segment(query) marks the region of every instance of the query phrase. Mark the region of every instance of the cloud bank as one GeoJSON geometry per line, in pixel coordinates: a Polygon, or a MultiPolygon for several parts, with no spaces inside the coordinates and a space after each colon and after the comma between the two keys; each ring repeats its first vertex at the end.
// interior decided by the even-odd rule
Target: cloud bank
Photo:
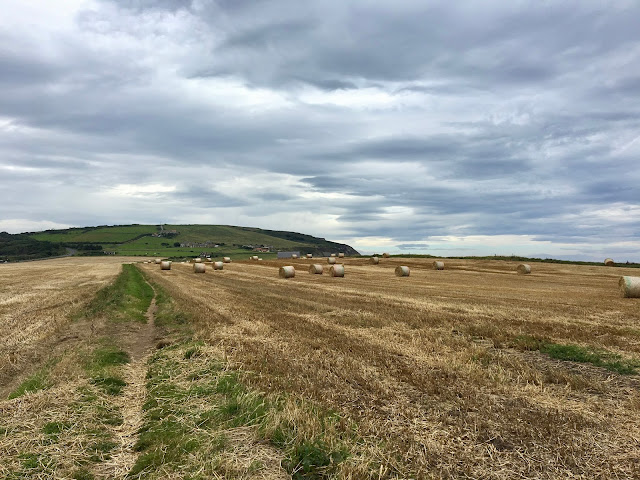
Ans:
{"type": "Polygon", "coordinates": [[[449,2],[398,1],[380,5],[367,1],[116,0],[55,2],[7,0],[0,23],[0,228],[12,231],[32,230],[34,226],[140,223],[218,223],[300,231],[352,244],[358,250],[445,254],[541,254],[565,258],[640,260],[640,35],[637,25],[640,7],[636,1],[470,2],[452,7],[449,2]]]}

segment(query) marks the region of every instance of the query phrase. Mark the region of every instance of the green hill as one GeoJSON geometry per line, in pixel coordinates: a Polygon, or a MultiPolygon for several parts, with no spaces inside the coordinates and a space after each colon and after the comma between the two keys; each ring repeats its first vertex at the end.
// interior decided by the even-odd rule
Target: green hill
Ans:
{"type": "Polygon", "coordinates": [[[318,255],[341,252],[351,256],[359,254],[352,247],[309,235],[293,232],[266,230],[256,228],[221,225],[119,225],[51,230],[29,234],[30,239],[58,244],[85,252],[93,252],[99,246],[106,252],[122,255],[170,257],[174,258],[198,256],[203,253],[216,257],[227,256],[242,258],[247,256],[255,247],[270,247],[270,253],[260,253],[261,258],[274,258],[277,251],[296,251],[318,255]]]}

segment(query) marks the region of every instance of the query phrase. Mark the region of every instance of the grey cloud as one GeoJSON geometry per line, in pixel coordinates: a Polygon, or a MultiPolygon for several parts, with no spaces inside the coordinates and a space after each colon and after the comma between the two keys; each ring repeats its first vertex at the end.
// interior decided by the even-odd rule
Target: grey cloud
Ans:
{"type": "Polygon", "coordinates": [[[327,78],[325,79],[318,79],[310,77],[305,78],[301,78],[297,79],[301,82],[309,84],[326,91],[339,90],[350,90],[357,89],[357,85],[353,82],[345,80],[327,78]]]}
{"type": "Polygon", "coordinates": [[[565,68],[636,39],[635,28],[628,12],[597,8],[592,4],[582,10],[578,4],[555,5],[551,8],[522,7],[518,9],[489,4],[483,6],[483,12],[467,7],[453,10],[442,3],[425,5],[420,2],[388,5],[353,2],[347,6],[337,2],[311,3],[301,7],[299,2],[281,2],[279,10],[262,2],[240,9],[223,2],[211,11],[207,20],[213,25],[219,25],[220,11],[233,15],[239,15],[233,29],[216,50],[224,58],[229,49],[243,48],[247,53],[233,62],[234,70],[241,71],[254,83],[267,82],[272,85],[292,76],[304,78],[303,72],[313,72],[315,78],[357,77],[372,80],[413,80],[425,77],[470,79],[465,83],[477,82],[480,77],[486,82],[535,84],[556,78],[565,68]],[[332,21],[313,29],[314,22],[323,13],[332,21]],[[585,25],[597,25],[599,35],[595,36],[585,25]]]}
{"type": "Polygon", "coordinates": [[[640,221],[632,217],[640,199],[638,167],[640,112],[637,24],[640,7],[630,3],[569,2],[551,5],[495,2],[451,6],[446,2],[399,1],[392,4],[328,1],[296,2],[130,0],[102,1],[90,10],[77,11],[71,31],[26,32],[20,25],[3,26],[0,41],[0,194],[5,218],[44,219],[69,224],[155,222],[199,212],[233,211],[253,218],[304,211],[332,215],[336,231],[308,231],[321,236],[378,236],[398,241],[398,250],[438,235],[526,235],[555,244],[568,243],[588,252],[590,243],[637,242],[640,221]],[[112,211],[101,210],[102,193],[119,184],[170,183],[179,188],[156,201],[118,199],[112,211]],[[223,180],[202,177],[225,170],[256,184],[241,191],[219,187],[223,180]],[[580,220],[581,212],[628,208],[630,219],[623,223],[600,217],[580,220]],[[268,173],[272,183],[262,185],[255,175],[268,173]],[[85,206],[71,200],[81,195],[93,199],[85,206]],[[228,100],[216,90],[231,85],[228,100]],[[413,214],[390,215],[390,206],[413,214]],[[242,103],[241,90],[256,103],[242,103]],[[33,192],[29,199],[19,194],[26,190],[33,192]],[[42,218],[41,203],[50,207],[42,218]],[[277,183],[286,177],[291,188],[277,183]]]}
{"type": "Polygon", "coordinates": [[[169,193],[164,195],[175,198],[178,201],[197,204],[198,208],[217,208],[240,207],[250,205],[249,201],[231,197],[213,188],[209,188],[193,185],[183,187],[174,192],[169,193]]]}
{"type": "Polygon", "coordinates": [[[110,0],[100,0],[109,3],[116,3],[121,7],[137,11],[152,10],[166,10],[174,12],[183,9],[190,9],[193,3],[193,0],[118,0],[114,2],[110,0]]]}
{"type": "Polygon", "coordinates": [[[416,250],[425,249],[429,247],[429,245],[428,244],[420,243],[407,243],[403,244],[399,244],[395,247],[401,250],[416,250]]]}

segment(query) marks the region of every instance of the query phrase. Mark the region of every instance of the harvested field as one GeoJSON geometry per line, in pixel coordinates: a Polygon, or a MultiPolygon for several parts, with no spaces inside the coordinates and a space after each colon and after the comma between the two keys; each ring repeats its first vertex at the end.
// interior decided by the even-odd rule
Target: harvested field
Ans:
{"type": "Polygon", "coordinates": [[[620,275],[634,275],[634,269],[537,263],[529,276],[517,275],[516,262],[448,260],[446,270],[434,271],[431,259],[391,258],[372,266],[367,258],[345,258],[345,278],[311,274],[279,279],[278,268],[286,264],[306,270],[310,262],[296,259],[234,262],[214,274],[194,276],[191,264],[174,263],[170,271],[151,264],[120,268],[122,258],[68,259],[0,267],[3,283],[15,293],[2,295],[5,303],[23,306],[21,317],[2,309],[4,318],[23,319],[3,326],[8,337],[35,323],[39,340],[12,338],[12,351],[36,351],[63,341],[67,349],[55,351],[55,363],[32,360],[36,373],[14,372],[22,383],[0,407],[0,477],[16,478],[306,478],[376,479],[409,478],[640,478],[640,301],[622,298],[618,285],[620,275]],[[52,306],[61,328],[51,330],[44,315],[28,317],[28,307],[43,301],[52,306]],[[410,277],[397,278],[393,270],[401,264],[411,268],[410,277]],[[83,315],[74,322],[76,309],[83,315]]]}
{"type": "MultiPolygon", "coordinates": [[[[348,425],[356,425],[362,444],[341,464],[340,477],[363,478],[374,468],[381,478],[615,478],[640,477],[640,396],[637,369],[640,352],[640,306],[636,300],[622,298],[616,284],[621,275],[634,275],[633,269],[546,264],[539,263],[532,274],[518,277],[515,262],[447,260],[447,270],[433,271],[432,260],[390,258],[373,267],[367,259],[345,259],[345,279],[303,274],[287,281],[278,278],[279,261],[237,262],[216,276],[194,276],[189,267],[180,265],[170,272],[160,272],[146,265],[142,269],[171,294],[181,308],[190,315],[199,337],[223,349],[233,366],[253,373],[248,377],[255,388],[269,392],[286,392],[340,413],[348,425]],[[396,278],[394,268],[406,264],[411,270],[410,278],[396,278]]],[[[307,262],[288,259],[288,263],[303,270],[307,262]]]]}
{"type": "Polygon", "coordinates": [[[42,345],[50,340],[59,329],[69,323],[69,316],[92,297],[99,289],[115,278],[122,268],[122,263],[141,260],[124,257],[76,257],[60,259],[0,265],[0,393],[4,384],[11,381],[17,372],[27,368],[35,356],[40,356],[42,345]]]}

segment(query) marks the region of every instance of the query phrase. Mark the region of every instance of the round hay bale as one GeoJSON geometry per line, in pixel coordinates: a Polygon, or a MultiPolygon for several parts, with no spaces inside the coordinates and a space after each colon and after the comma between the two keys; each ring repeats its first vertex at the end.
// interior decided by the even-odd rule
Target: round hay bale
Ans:
{"type": "Polygon", "coordinates": [[[260,258],[257,256],[252,256],[251,259],[255,261],[256,261],[260,258]]]}
{"type": "Polygon", "coordinates": [[[337,254],[334,253],[330,254],[330,257],[336,257],[336,255],[337,254]]]}
{"type": "Polygon", "coordinates": [[[200,263],[202,262],[202,258],[198,257],[199,258],[195,258],[195,263],[200,263]]]}
{"type": "Polygon", "coordinates": [[[375,256],[370,258],[370,263],[375,265],[379,264],[379,257],[375,256]]]}
{"type": "Polygon", "coordinates": [[[292,254],[291,257],[293,259],[297,259],[298,257],[298,255],[296,254],[292,254]]]}
{"type": "Polygon", "coordinates": [[[231,258],[229,257],[223,257],[223,263],[231,263],[231,258]]]}
{"type": "Polygon", "coordinates": [[[193,266],[194,273],[205,273],[206,269],[206,267],[204,263],[194,263],[193,266]]]}
{"type": "Polygon", "coordinates": [[[327,262],[328,260],[328,264],[336,264],[337,260],[336,257],[328,257],[327,262]]]}
{"type": "Polygon", "coordinates": [[[262,261],[263,259],[262,258],[258,258],[258,261],[262,261]]]}
{"type": "Polygon", "coordinates": [[[332,265],[329,270],[330,276],[333,277],[344,277],[344,273],[345,273],[344,269],[344,265],[340,264],[335,264],[337,265],[332,265]]]}
{"type": "Polygon", "coordinates": [[[444,262],[440,261],[434,261],[433,264],[434,269],[439,270],[444,270],[444,262]]]}
{"type": "Polygon", "coordinates": [[[624,276],[619,279],[619,287],[622,291],[623,297],[628,298],[640,298],[640,277],[624,276]]]}
{"type": "Polygon", "coordinates": [[[310,259],[314,257],[313,256],[311,253],[307,253],[309,254],[306,254],[306,258],[310,259]]]}
{"type": "Polygon", "coordinates": [[[295,268],[292,266],[281,266],[279,270],[279,276],[283,278],[293,278],[295,275],[295,268]]]}
{"type": "Polygon", "coordinates": [[[161,270],[170,270],[171,268],[171,262],[169,261],[162,261],[160,265],[161,270]]]}
{"type": "Polygon", "coordinates": [[[157,258],[155,260],[155,264],[161,264],[162,260],[163,259],[157,258]]]}
{"type": "Polygon", "coordinates": [[[410,268],[407,266],[397,266],[395,269],[395,275],[401,277],[409,276],[410,274],[410,268]]]}
{"type": "Polygon", "coordinates": [[[323,274],[323,266],[319,264],[311,264],[308,270],[310,274],[323,274]]]}
{"type": "Polygon", "coordinates": [[[345,256],[345,254],[341,252],[339,253],[338,254],[338,258],[344,258],[345,256]]]}
{"type": "Polygon", "coordinates": [[[389,258],[390,256],[390,254],[388,253],[383,253],[382,256],[384,258],[389,258]]]}
{"type": "Polygon", "coordinates": [[[521,264],[517,266],[517,273],[520,274],[529,274],[531,273],[531,269],[530,265],[526,264],[521,264]]]}
{"type": "Polygon", "coordinates": [[[213,262],[213,269],[216,270],[223,270],[223,265],[224,265],[222,261],[216,261],[218,262],[213,262]]]}
{"type": "Polygon", "coordinates": [[[615,262],[610,258],[606,258],[604,261],[604,265],[607,266],[614,266],[615,264],[615,262]]]}

